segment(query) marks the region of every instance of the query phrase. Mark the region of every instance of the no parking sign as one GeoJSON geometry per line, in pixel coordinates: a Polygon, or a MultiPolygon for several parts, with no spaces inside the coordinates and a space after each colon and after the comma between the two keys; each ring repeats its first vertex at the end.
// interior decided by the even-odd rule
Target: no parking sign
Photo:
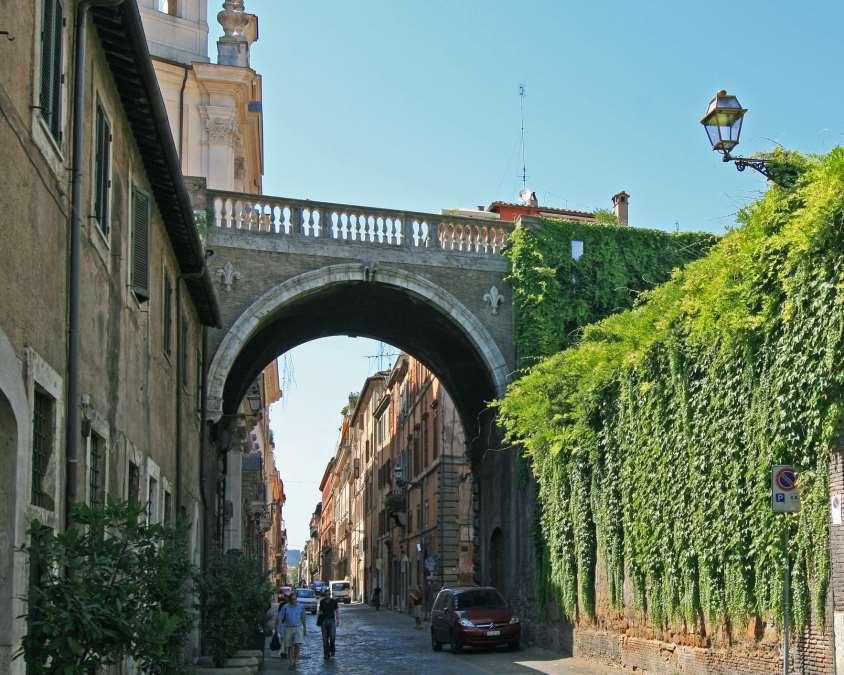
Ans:
{"type": "Polygon", "coordinates": [[[791,465],[777,465],[772,468],[772,507],[774,512],[781,512],[792,513],[800,511],[800,491],[797,485],[797,470],[791,465]]]}

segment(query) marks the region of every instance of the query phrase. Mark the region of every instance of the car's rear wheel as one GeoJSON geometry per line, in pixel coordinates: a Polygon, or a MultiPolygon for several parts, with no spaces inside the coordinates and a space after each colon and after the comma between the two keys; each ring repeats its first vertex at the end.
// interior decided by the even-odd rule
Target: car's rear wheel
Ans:
{"type": "Polygon", "coordinates": [[[442,643],[437,640],[435,636],[433,628],[432,628],[431,632],[432,650],[438,652],[442,650],[442,643]]]}

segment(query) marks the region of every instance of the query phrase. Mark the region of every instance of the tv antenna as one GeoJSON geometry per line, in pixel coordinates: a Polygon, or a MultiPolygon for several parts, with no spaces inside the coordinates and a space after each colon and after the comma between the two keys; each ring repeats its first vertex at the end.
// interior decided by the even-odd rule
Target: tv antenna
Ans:
{"type": "Polygon", "coordinates": [[[378,341],[378,354],[365,357],[370,360],[370,364],[375,361],[377,373],[391,369],[394,358],[398,356],[400,353],[391,351],[385,343],[378,341]]]}
{"type": "Polygon", "coordinates": [[[524,84],[520,84],[519,87],[520,107],[521,117],[521,143],[522,165],[523,163],[521,177],[524,191],[527,187],[527,184],[525,142],[525,102],[526,92],[524,84]]]}

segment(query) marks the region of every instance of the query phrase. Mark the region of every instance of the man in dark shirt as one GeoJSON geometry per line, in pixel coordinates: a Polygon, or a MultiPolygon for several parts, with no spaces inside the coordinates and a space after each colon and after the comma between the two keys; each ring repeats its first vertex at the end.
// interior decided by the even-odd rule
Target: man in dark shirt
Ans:
{"type": "Polygon", "coordinates": [[[322,633],[324,654],[324,659],[329,659],[334,656],[335,652],[336,629],[339,625],[339,605],[337,600],[326,596],[320,600],[318,611],[318,621],[320,625],[322,633]]]}

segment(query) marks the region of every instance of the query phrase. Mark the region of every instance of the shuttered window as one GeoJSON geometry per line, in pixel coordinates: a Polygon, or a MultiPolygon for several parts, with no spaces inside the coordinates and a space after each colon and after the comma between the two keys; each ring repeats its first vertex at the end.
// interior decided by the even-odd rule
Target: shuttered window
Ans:
{"type": "Polygon", "coordinates": [[[41,40],[40,89],[39,106],[41,116],[55,139],[61,143],[61,96],[63,80],[63,75],[61,69],[62,61],[64,13],[62,0],[43,0],[43,7],[41,40]]]}
{"type": "Polygon", "coordinates": [[[163,283],[163,295],[162,299],[163,307],[163,314],[162,318],[163,324],[163,349],[166,355],[170,355],[172,351],[172,303],[173,289],[169,274],[165,273],[163,283]]]}
{"type": "Polygon", "coordinates": [[[187,347],[188,343],[188,324],[184,313],[180,311],[180,331],[179,354],[182,383],[183,386],[187,387],[189,382],[188,369],[187,347]]]}
{"type": "Polygon", "coordinates": [[[94,188],[95,194],[94,215],[103,234],[108,235],[109,231],[109,193],[111,186],[111,145],[112,139],[110,123],[104,109],[98,99],[96,108],[95,135],[95,163],[94,188]]]}
{"type": "Polygon", "coordinates": [[[132,209],[132,224],[133,222],[131,261],[131,286],[134,293],[140,302],[146,302],[149,298],[149,239],[150,201],[148,196],[136,188],[133,188],[132,209]]]}
{"type": "Polygon", "coordinates": [[[31,500],[34,505],[50,510],[54,509],[54,501],[52,497],[47,491],[46,481],[54,445],[55,405],[55,400],[40,387],[36,387],[34,397],[32,451],[32,479],[31,500]]]}

